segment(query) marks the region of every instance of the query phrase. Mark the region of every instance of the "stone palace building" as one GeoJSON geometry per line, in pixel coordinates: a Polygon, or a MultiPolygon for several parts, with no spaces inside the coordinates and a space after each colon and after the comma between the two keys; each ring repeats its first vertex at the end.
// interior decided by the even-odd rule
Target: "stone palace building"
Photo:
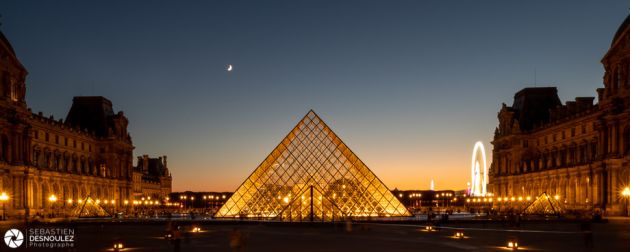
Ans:
{"type": "Polygon", "coordinates": [[[40,113],[32,113],[25,102],[27,71],[18,59],[12,47],[4,35],[0,31],[0,191],[10,196],[4,204],[7,216],[32,215],[40,213],[49,213],[53,207],[58,211],[62,209],[70,209],[87,197],[104,202],[109,202],[110,206],[122,206],[140,196],[145,192],[155,195],[166,195],[170,194],[171,176],[166,167],[166,159],[159,168],[151,168],[142,163],[136,168],[132,167],[134,146],[127,130],[128,121],[123,112],[114,112],[111,101],[103,97],[75,97],[65,120],[45,117],[40,113]],[[139,179],[134,180],[134,173],[139,179]]]}
{"type": "Polygon", "coordinates": [[[601,210],[612,215],[623,214],[626,206],[621,196],[621,190],[630,184],[630,15],[619,28],[612,41],[610,48],[601,61],[605,69],[603,80],[604,87],[597,89],[597,103],[594,103],[594,97],[579,97],[562,105],[555,87],[544,87],[526,88],[516,93],[512,106],[503,105],[498,114],[499,125],[495,132],[493,143],[493,160],[489,174],[489,191],[498,196],[536,196],[544,192],[550,195],[557,196],[568,209],[601,210]]]}

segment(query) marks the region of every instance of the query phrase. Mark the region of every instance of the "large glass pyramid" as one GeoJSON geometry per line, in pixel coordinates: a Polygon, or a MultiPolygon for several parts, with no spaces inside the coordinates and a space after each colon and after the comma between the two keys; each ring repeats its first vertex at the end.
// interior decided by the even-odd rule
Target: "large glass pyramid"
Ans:
{"type": "Polygon", "coordinates": [[[412,216],[407,210],[382,182],[373,173],[311,109],[307,114],[241,185],[219,210],[214,217],[222,218],[276,219],[286,221],[334,221],[346,218],[359,218],[402,216],[412,216]]]}

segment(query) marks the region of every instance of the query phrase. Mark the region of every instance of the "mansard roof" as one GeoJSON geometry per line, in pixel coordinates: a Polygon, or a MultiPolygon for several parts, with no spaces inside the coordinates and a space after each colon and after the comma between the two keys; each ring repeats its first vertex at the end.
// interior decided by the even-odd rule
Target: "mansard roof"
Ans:
{"type": "Polygon", "coordinates": [[[7,48],[10,53],[14,56],[16,56],[15,52],[13,48],[8,40],[2,32],[0,30],[0,43],[7,48]]]}
{"type": "Polygon", "coordinates": [[[562,105],[558,96],[556,87],[529,87],[521,90],[515,94],[512,109],[515,113],[515,117],[518,121],[521,130],[527,131],[533,129],[535,125],[538,125],[549,122],[550,116],[550,110],[562,105]]]}
{"type": "Polygon", "coordinates": [[[12,60],[17,68],[21,70],[26,74],[27,72],[26,70],[17,57],[14,49],[9,41],[1,31],[0,32],[0,55],[8,54],[13,60],[12,60]]]}
{"type": "Polygon", "coordinates": [[[106,137],[109,129],[112,124],[110,121],[114,115],[111,101],[104,97],[100,96],[83,96],[79,97],[74,97],[72,106],[66,118],[65,123],[73,127],[78,127],[81,129],[86,129],[90,132],[94,132],[97,136],[106,137]]]}
{"type": "Polygon", "coordinates": [[[611,48],[615,43],[630,26],[630,15],[628,15],[615,34],[614,38],[611,43],[611,48]]]}

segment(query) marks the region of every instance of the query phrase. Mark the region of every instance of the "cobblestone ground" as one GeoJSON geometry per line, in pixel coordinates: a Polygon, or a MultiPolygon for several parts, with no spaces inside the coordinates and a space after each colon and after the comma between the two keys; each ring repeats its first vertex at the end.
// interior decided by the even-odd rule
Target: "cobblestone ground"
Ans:
{"type": "MultiPolygon", "coordinates": [[[[591,224],[592,237],[585,233],[579,223],[557,222],[549,222],[521,223],[520,227],[510,227],[498,222],[484,224],[476,222],[459,222],[446,225],[433,232],[427,232],[422,224],[367,224],[353,223],[349,231],[348,224],[266,223],[206,222],[179,222],[182,231],[179,244],[164,239],[167,227],[166,222],[140,223],[100,223],[54,224],[63,227],[72,227],[76,229],[76,248],[69,251],[112,251],[113,241],[121,241],[125,246],[124,251],[292,251],[507,251],[506,245],[509,238],[517,238],[520,245],[519,250],[534,251],[630,251],[630,221],[626,219],[619,219],[604,223],[591,224]],[[456,240],[453,235],[456,231],[462,231],[466,237],[456,240]],[[191,232],[193,225],[201,228],[201,232],[191,232]]],[[[60,250],[42,249],[37,250],[21,247],[10,251],[59,251],[60,250]]],[[[25,228],[20,225],[9,226],[1,224],[3,234],[9,228],[25,228]]],[[[0,251],[9,251],[8,247],[2,244],[0,251]]],[[[55,226],[52,224],[40,224],[39,226],[55,226]]]]}

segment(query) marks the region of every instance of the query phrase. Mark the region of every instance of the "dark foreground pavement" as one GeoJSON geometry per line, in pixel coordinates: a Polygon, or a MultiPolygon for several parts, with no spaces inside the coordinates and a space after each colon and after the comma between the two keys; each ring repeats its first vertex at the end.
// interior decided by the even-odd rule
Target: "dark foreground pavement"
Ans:
{"type": "MultiPolygon", "coordinates": [[[[76,231],[75,250],[31,249],[23,247],[11,249],[0,243],[0,251],[113,251],[112,245],[115,240],[119,240],[125,244],[125,251],[232,251],[230,238],[241,237],[240,242],[243,246],[242,251],[418,251],[510,251],[505,247],[508,238],[516,236],[521,246],[520,250],[533,251],[630,251],[630,222],[626,220],[618,220],[607,223],[591,224],[592,238],[581,231],[578,223],[555,222],[543,223],[524,223],[519,227],[505,227],[499,223],[457,223],[434,232],[426,232],[421,224],[353,224],[350,232],[344,223],[335,224],[258,223],[218,222],[205,222],[201,223],[185,222],[179,223],[183,230],[179,248],[173,243],[164,239],[167,223],[95,223],[55,224],[64,227],[73,227],[76,231]],[[456,230],[462,230],[466,237],[462,239],[456,239],[452,237],[456,230]],[[201,227],[202,232],[196,233],[189,232],[192,224],[201,227]]],[[[2,234],[9,227],[0,225],[2,234]]],[[[50,223],[38,226],[50,226],[50,223]]]]}

